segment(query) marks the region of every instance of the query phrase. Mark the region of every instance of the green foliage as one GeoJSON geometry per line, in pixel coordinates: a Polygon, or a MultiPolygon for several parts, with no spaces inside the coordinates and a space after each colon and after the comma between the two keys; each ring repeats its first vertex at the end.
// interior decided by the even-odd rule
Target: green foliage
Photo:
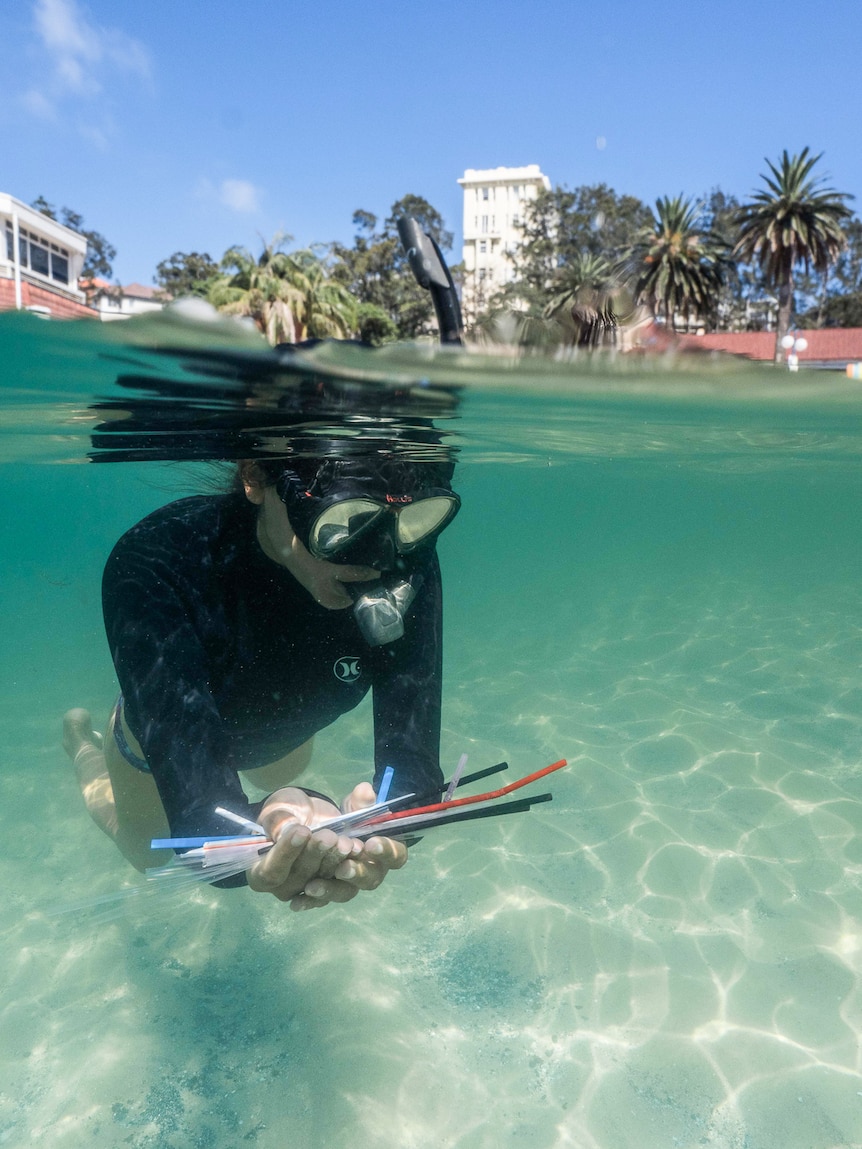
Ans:
{"type": "Polygon", "coordinates": [[[649,210],[637,197],[619,194],[604,184],[579,186],[572,191],[561,186],[549,191],[543,190],[527,205],[521,226],[522,240],[513,257],[513,279],[492,298],[491,307],[496,309],[516,302],[519,310],[538,317],[545,313],[554,297],[566,291],[570,272],[577,278],[586,256],[602,259],[611,267],[616,265],[635,241],[639,232],[652,219],[649,210]]]}
{"type": "Polygon", "coordinates": [[[41,194],[31,205],[49,218],[56,220],[85,237],[87,241],[87,251],[81,274],[82,278],[90,278],[98,276],[108,279],[112,276],[112,263],[116,256],[116,250],[102,234],[94,230],[85,229],[83,217],[78,213],[64,206],[58,216],[54,207],[41,194]]]}
{"type": "Polygon", "coordinates": [[[189,296],[207,297],[210,283],[219,271],[219,267],[208,253],[189,252],[176,252],[157,265],[154,281],[166,295],[173,299],[189,296]]]}
{"type": "Polygon", "coordinates": [[[648,306],[655,315],[663,315],[669,329],[673,328],[676,315],[706,317],[714,311],[717,293],[723,282],[728,246],[719,234],[708,229],[699,206],[681,196],[659,198],[650,224],[643,228],[625,258],[624,266],[631,280],[636,300],[648,306]]]}
{"type": "Polygon", "coordinates": [[[852,217],[845,201],[850,197],[831,188],[824,188],[821,180],[812,176],[813,169],[821,156],[810,156],[807,146],[797,155],[790,156],[785,149],[777,166],[767,159],[770,175],[762,175],[765,187],[754,194],[752,200],[740,208],[735,217],[738,231],[734,255],[758,263],[767,282],[778,290],[778,321],[776,337],[776,362],[781,358],[780,341],[789,329],[793,309],[794,273],[798,269],[826,274],[847,243],[842,225],[852,217]]]}
{"type": "Polygon", "coordinates": [[[796,325],[801,328],[862,327],[862,290],[849,293],[828,295],[821,304],[813,307],[796,318],[796,325]]]}
{"type": "Polygon", "coordinates": [[[553,293],[544,309],[543,318],[555,320],[568,335],[568,339],[573,345],[587,347],[597,345],[605,332],[617,327],[617,319],[614,308],[614,297],[618,290],[618,283],[610,263],[603,256],[585,252],[576,254],[569,262],[555,273],[552,287],[553,293]]]}
{"type": "Polygon", "coordinates": [[[791,156],[784,150],[778,167],[766,160],[772,176],[762,175],[766,188],[755,193],[752,200],[737,211],[736,220],[739,231],[735,252],[742,257],[756,259],[760,264],[768,281],[776,287],[787,281],[799,265],[823,272],[835,261],[845,243],[845,235],[840,225],[852,215],[845,202],[849,197],[830,188],[823,188],[820,180],[811,177],[812,169],[821,156],[810,157],[807,146],[799,155],[791,156]]]}
{"type": "Polygon", "coordinates": [[[356,303],[344,285],[329,275],[325,263],[310,248],[288,253],[283,247],[292,237],[277,234],[264,248],[257,258],[244,247],[234,246],[226,252],[221,262],[222,274],[209,282],[208,298],[217,308],[228,314],[250,317],[272,345],[282,342],[299,342],[307,338],[349,338],[356,328],[356,303]]]}
{"type": "Polygon", "coordinates": [[[408,195],[393,204],[389,216],[378,231],[378,218],[371,212],[359,210],[354,213],[353,222],[357,230],[352,248],[339,244],[332,244],[332,277],[344,286],[360,306],[360,329],[363,337],[376,344],[396,339],[414,339],[421,336],[436,334],[432,300],[429,292],[419,286],[411,272],[397,232],[397,220],[406,214],[414,216],[424,231],[433,237],[443,251],[452,247],[452,233],[446,230],[442,216],[422,197],[408,195]]]}
{"type": "Polygon", "coordinates": [[[365,302],[357,304],[357,330],[359,338],[364,342],[373,346],[380,346],[388,342],[392,342],[398,338],[398,329],[388,313],[381,307],[374,303],[365,302]]]}

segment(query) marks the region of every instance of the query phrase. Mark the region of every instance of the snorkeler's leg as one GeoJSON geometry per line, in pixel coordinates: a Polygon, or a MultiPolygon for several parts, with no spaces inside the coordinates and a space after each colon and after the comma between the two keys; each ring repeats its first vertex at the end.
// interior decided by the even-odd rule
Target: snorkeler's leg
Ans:
{"type": "Polygon", "coordinates": [[[313,737],[282,758],[265,766],[251,770],[243,771],[243,776],[254,786],[269,793],[290,785],[309,765],[313,750],[313,737]]]}
{"type": "Polygon", "coordinates": [[[63,721],[63,746],[73,763],[80,788],[88,811],[96,823],[107,835],[115,839],[117,831],[116,809],[103,749],[103,738],[94,731],[90,714],[86,709],[74,708],[65,713],[63,721]]]}
{"type": "MultiPolygon", "coordinates": [[[[169,855],[162,851],[152,851],[149,847],[150,838],[169,836],[168,823],[152,775],[131,766],[120,753],[114,734],[115,712],[111,715],[106,729],[103,749],[99,748],[93,736],[89,715],[86,711],[69,711],[64,720],[64,746],[73,759],[87,809],[96,823],[116,844],[126,859],[139,871],[159,864],[169,855]]],[[[130,732],[126,729],[126,739],[138,750],[130,732]]]]}

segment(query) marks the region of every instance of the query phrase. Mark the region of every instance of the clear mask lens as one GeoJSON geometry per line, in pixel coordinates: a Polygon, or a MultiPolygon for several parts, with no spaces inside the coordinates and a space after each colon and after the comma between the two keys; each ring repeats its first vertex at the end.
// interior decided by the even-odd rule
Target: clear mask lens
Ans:
{"type": "Polygon", "coordinates": [[[408,553],[428,538],[442,529],[458,509],[458,500],[445,496],[429,496],[397,508],[380,504],[373,500],[362,498],[341,500],[327,507],[312,524],[308,547],[315,556],[324,559],[338,556],[349,547],[353,546],[376,529],[384,526],[383,520],[387,519],[386,534],[392,529],[393,519],[395,544],[399,552],[408,553]]]}
{"type": "Polygon", "coordinates": [[[418,500],[400,509],[397,516],[397,539],[399,550],[406,552],[414,548],[430,535],[441,529],[453,514],[457,505],[454,500],[443,496],[432,496],[418,500]]]}
{"type": "Polygon", "coordinates": [[[339,501],[323,511],[313,524],[309,540],[311,552],[318,557],[325,558],[339,554],[343,549],[364,535],[381,517],[387,513],[387,509],[370,500],[360,499],[339,501]]]}

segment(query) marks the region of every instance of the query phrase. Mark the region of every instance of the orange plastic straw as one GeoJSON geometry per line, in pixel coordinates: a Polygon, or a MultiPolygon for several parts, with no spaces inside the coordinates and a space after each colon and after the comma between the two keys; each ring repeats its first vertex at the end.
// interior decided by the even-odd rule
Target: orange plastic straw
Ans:
{"type": "Polygon", "coordinates": [[[497,790],[477,795],[395,812],[388,812],[363,823],[363,827],[382,825],[389,821],[414,815],[450,810],[456,807],[467,805],[502,797],[567,765],[567,760],[562,759],[550,765],[526,776],[497,790]]]}

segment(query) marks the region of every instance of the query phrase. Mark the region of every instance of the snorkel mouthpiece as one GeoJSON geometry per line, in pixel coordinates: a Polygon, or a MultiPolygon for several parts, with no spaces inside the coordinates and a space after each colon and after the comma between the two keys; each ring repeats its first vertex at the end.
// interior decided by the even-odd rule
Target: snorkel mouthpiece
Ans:
{"type": "Polygon", "coordinates": [[[373,589],[361,593],[354,603],[354,615],[364,639],[372,646],[381,646],[401,638],[404,633],[404,618],[417,593],[422,581],[421,575],[415,574],[408,580],[402,580],[389,587],[375,585],[373,589]]]}

